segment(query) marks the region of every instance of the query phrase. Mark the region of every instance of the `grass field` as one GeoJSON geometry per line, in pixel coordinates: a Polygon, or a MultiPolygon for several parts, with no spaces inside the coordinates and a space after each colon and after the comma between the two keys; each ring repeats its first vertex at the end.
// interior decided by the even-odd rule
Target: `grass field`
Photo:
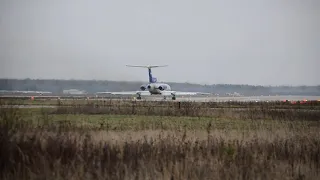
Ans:
{"type": "Polygon", "coordinates": [[[105,106],[103,107],[110,106],[131,106],[133,105],[141,107],[147,107],[151,106],[155,107],[182,106],[192,106],[212,108],[248,108],[265,106],[270,107],[286,109],[320,109],[320,101],[295,102],[295,105],[290,102],[277,101],[263,102],[265,101],[257,102],[242,102],[238,101],[222,102],[213,102],[215,101],[207,102],[190,102],[168,101],[155,101],[155,102],[143,100],[137,101],[133,100],[103,99],[92,99],[88,100],[84,99],[74,99],[76,100],[68,99],[63,100],[55,99],[37,99],[33,100],[27,99],[4,99],[0,98],[0,104],[21,105],[48,105],[71,106],[105,106]]]}
{"type": "Polygon", "coordinates": [[[86,106],[74,104],[73,108],[61,106],[56,109],[28,109],[2,108],[0,114],[1,123],[0,130],[1,135],[0,148],[0,179],[170,179],[320,179],[320,111],[302,111],[298,108],[280,111],[273,108],[283,109],[293,105],[283,104],[273,104],[272,106],[264,104],[241,104],[246,110],[236,111],[229,107],[225,108],[218,104],[212,105],[221,108],[212,110],[208,105],[190,104],[176,104],[170,107],[151,106],[145,110],[145,106],[131,106],[118,104],[106,106],[86,105],[86,106]]]}

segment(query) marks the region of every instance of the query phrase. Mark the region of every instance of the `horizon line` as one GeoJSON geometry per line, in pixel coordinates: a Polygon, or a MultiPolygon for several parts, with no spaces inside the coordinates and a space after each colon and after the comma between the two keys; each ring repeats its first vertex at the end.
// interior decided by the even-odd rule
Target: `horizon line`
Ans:
{"type": "MultiPolygon", "coordinates": [[[[304,86],[315,87],[320,86],[320,84],[318,85],[285,85],[287,84],[279,85],[267,85],[255,84],[257,85],[249,84],[245,84],[221,83],[205,83],[187,82],[172,82],[166,81],[168,82],[161,82],[160,80],[160,83],[167,83],[186,84],[201,85],[203,86],[208,85],[206,86],[221,85],[238,85],[253,86],[272,87],[300,87],[304,86]]],[[[68,81],[72,80],[77,81],[101,81],[120,82],[124,82],[143,83],[148,81],[134,80],[111,80],[103,79],[105,80],[93,79],[72,79],[74,78],[67,79],[51,78],[53,79],[45,78],[4,78],[0,78],[0,80],[57,80],[68,81]]]]}

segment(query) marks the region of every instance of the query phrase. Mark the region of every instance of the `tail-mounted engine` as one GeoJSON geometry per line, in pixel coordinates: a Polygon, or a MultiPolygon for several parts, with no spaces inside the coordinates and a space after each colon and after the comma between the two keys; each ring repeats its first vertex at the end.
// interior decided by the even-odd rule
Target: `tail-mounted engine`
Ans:
{"type": "Polygon", "coordinates": [[[161,85],[157,87],[159,88],[158,89],[161,91],[166,90],[168,87],[165,85],[161,85]]]}
{"type": "Polygon", "coordinates": [[[145,91],[146,90],[146,86],[144,85],[143,84],[140,88],[140,90],[145,91]]]}

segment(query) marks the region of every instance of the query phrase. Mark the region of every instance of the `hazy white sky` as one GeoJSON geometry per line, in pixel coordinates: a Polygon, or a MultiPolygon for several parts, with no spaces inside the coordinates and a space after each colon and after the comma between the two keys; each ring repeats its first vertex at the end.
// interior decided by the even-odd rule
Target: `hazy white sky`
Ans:
{"type": "Polygon", "coordinates": [[[45,78],[72,79],[132,80],[147,81],[147,69],[126,68],[125,64],[134,64],[143,65],[154,64],[158,65],[165,64],[170,65],[165,68],[154,69],[153,74],[161,81],[178,82],[242,84],[277,85],[320,85],[320,0],[314,0],[203,0],[97,0],[0,0],[0,78],[45,78]]]}

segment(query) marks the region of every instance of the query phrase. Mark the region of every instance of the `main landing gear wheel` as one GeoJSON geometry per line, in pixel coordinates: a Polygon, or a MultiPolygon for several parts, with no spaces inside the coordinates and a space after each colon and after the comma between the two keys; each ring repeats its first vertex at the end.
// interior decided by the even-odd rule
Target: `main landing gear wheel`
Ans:
{"type": "Polygon", "coordinates": [[[140,100],[141,100],[141,96],[138,96],[137,99],[140,100]]]}
{"type": "Polygon", "coordinates": [[[174,96],[173,95],[172,100],[176,100],[176,97],[174,96]]]}

